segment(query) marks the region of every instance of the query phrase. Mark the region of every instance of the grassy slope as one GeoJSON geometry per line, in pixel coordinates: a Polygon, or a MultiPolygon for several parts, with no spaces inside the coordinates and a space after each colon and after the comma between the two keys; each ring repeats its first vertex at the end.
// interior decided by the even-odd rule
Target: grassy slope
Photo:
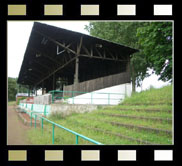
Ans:
{"type": "MultiPolygon", "coordinates": [[[[90,113],[78,114],[73,114],[70,116],[63,118],[58,116],[54,116],[50,117],[51,120],[64,126],[86,136],[91,138],[104,144],[145,144],[145,142],[140,142],[136,140],[146,141],[153,144],[172,144],[172,135],[161,131],[157,132],[149,130],[140,130],[136,127],[132,128],[129,128],[125,126],[119,126],[111,124],[110,122],[116,122],[128,125],[134,125],[134,126],[150,128],[172,131],[172,123],[165,120],[160,121],[141,119],[131,118],[125,117],[109,116],[112,115],[124,115],[140,117],[152,117],[159,118],[172,119],[172,86],[167,86],[160,89],[152,89],[138,93],[133,94],[131,98],[126,98],[124,102],[117,106],[108,107],[97,110],[90,113]],[[124,135],[125,138],[116,136],[116,134],[124,135]],[[132,140],[126,139],[126,136],[132,138],[132,140]],[[101,132],[100,130],[104,131],[106,132],[101,132]]],[[[29,135],[30,141],[34,144],[51,144],[51,126],[48,124],[44,124],[45,129],[43,136],[39,130],[31,129],[29,135]]],[[[61,129],[55,127],[55,144],[75,144],[75,136],[61,129]]],[[[80,139],[79,139],[79,144],[92,144],[88,142],[80,139]]]]}

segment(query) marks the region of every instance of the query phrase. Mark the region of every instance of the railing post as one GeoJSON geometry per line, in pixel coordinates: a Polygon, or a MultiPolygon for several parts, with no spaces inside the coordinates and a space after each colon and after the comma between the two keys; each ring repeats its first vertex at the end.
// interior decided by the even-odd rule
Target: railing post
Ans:
{"type": "Polygon", "coordinates": [[[37,115],[35,113],[35,120],[34,118],[35,122],[35,129],[36,127],[36,121],[37,115]]]}
{"type": "Polygon", "coordinates": [[[52,130],[52,144],[54,144],[54,129],[55,127],[53,123],[52,130]]]}
{"type": "Polygon", "coordinates": [[[93,93],[91,91],[91,104],[93,104],[93,93]]]}
{"type": "Polygon", "coordinates": [[[41,119],[41,123],[42,122],[41,124],[42,132],[43,135],[43,119],[41,119]]]}
{"type": "Polygon", "coordinates": [[[76,145],[78,145],[78,135],[76,135],[76,145]]]}
{"type": "Polygon", "coordinates": [[[33,105],[32,103],[31,110],[32,112],[33,110],[33,105]]]}
{"type": "Polygon", "coordinates": [[[108,106],[110,103],[110,93],[108,93],[108,106]]]}
{"type": "Polygon", "coordinates": [[[46,109],[47,105],[45,105],[44,108],[44,116],[46,116],[46,109]]]}

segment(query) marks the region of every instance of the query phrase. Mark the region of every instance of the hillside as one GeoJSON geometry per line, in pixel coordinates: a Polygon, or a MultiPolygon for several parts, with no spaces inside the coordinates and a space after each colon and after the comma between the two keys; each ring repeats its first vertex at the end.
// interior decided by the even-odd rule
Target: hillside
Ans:
{"type": "MultiPolygon", "coordinates": [[[[90,113],[78,114],[73,114],[67,117],[61,117],[57,115],[51,116],[49,119],[66,127],[79,133],[91,138],[104,144],[119,144],[123,145],[140,144],[173,144],[172,141],[172,86],[168,86],[158,89],[152,89],[138,93],[133,94],[130,98],[126,98],[122,104],[115,106],[101,107],[97,110],[90,113]]],[[[32,129],[29,131],[29,135],[30,141],[34,144],[51,144],[51,125],[45,124],[46,128],[50,128],[44,132],[44,137],[39,130],[32,129]]],[[[75,144],[75,136],[59,128],[55,128],[55,144],[75,144]]],[[[79,138],[79,144],[91,144],[83,140],[79,138]]]]}

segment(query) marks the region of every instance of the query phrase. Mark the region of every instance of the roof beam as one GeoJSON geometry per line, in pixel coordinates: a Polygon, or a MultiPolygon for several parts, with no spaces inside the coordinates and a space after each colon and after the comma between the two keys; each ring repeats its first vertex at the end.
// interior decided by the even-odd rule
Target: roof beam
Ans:
{"type": "MultiPolygon", "coordinates": [[[[45,73],[39,68],[38,69],[36,64],[36,66],[31,66],[31,67],[35,74],[35,72],[36,72],[42,75],[43,74],[45,73]]],[[[34,61],[34,60],[33,59],[33,61],[34,61]]],[[[39,76],[40,78],[40,75],[39,76]]]]}
{"type": "Polygon", "coordinates": [[[47,70],[51,70],[51,68],[50,68],[45,65],[42,64],[44,63],[39,63],[38,61],[34,60],[32,61],[43,67],[44,68],[49,69],[47,70]]]}
{"type": "Polygon", "coordinates": [[[96,48],[96,50],[99,55],[99,56],[93,54],[93,50],[91,49],[90,53],[89,51],[84,45],[83,48],[86,54],[80,54],[80,56],[91,58],[101,59],[106,60],[119,61],[120,62],[127,61],[129,60],[121,60],[114,57],[115,56],[110,57],[106,57],[106,55],[105,50],[103,56],[96,48]]]}
{"type": "Polygon", "coordinates": [[[30,49],[34,51],[35,52],[41,52],[41,55],[52,61],[52,62],[57,64],[60,65],[60,63],[54,59],[50,57],[50,56],[45,53],[43,53],[39,50],[31,47],[30,49]]]}
{"type": "Polygon", "coordinates": [[[32,72],[32,71],[27,74],[30,75],[34,77],[36,79],[40,77],[41,76],[34,73],[36,72],[32,72]]]}
{"type": "Polygon", "coordinates": [[[47,75],[35,84],[37,85],[41,83],[41,82],[45,80],[58,71],[66,66],[77,58],[79,56],[75,56],[75,57],[71,59],[64,64],[59,67],[53,71],[51,72],[49,73],[51,74],[45,74],[47,75]]]}
{"type": "Polygon", "coordinates": [[[76,51],[75,51],[71,49],[67,46],[65,46],[65,45],[50,37],[36,30],[33,30],[33,31],[42,36],[46,37],[46,38],[54,43],[59,46],[65,49],[66,50],[67,50],[76,55],[77,54],[76,51]]]}

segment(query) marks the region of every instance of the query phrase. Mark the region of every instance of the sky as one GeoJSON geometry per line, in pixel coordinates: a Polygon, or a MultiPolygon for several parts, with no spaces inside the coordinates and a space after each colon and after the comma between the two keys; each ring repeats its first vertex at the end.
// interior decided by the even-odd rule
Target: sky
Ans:
{"type": "MultiPolygon", "coordinates": [[[[8,77],[18,77],[21,66],[26,48],[29,39],[33,24],[33,21],[8,21],[8,77]]],[[[37,21],[43,23],[44,23],[58,27],[59,27],[86,34],[90,34],[84,29],[85,25],[87,25],[90,23],[87,21],[37,21]]],[[[149,77],[145,78],[143,82],[142,87],[138,87],[137,86],[136,91],[140,92],[141,90],[145,90],[150,88],[150,86],[152,86],[156,88],[160,88],[161,87],[169,84],[168,82],[158,81],[159,76],[153,74],[149,77]]],[[[149,69],[149,73],[153,72],[149,69]]]]}

